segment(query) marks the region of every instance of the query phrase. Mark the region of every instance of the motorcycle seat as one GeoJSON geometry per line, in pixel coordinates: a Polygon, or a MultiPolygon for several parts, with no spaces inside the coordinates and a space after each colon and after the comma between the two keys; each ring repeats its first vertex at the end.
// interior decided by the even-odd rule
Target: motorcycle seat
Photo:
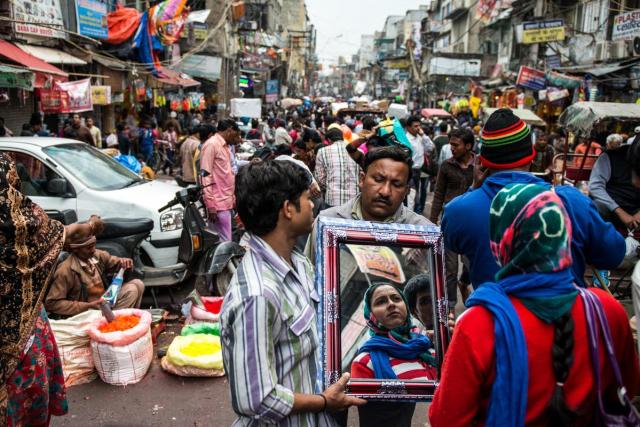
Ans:
{"type": "Polygon", "coordinates": [[[210,274],[219,274],[229,262],[232,259],[236,257],[241,257],[245,254],[245,249],[237,243],[230,241],[226,241],[219,244],[219,246],[215,249],[211,264],[209,271],[210,274]]]}
{"type": "Polygon", "coordinates": [[[128,236],[150,232],[153,228],[154,224],[152,219],[146,218],[109,218],[103,219],[105,226],[104,231],[97,237],[100,239],[114,238],[128,236]]]}

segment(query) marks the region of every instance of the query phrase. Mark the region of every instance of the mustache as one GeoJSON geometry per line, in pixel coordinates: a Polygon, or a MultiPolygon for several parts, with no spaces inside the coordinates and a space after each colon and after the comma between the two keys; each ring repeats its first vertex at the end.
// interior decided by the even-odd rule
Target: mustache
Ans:
{"type": "Polygon", "coordinates": [[[383,203],[390,206],[391,205],[391,201],[389,198],[381,196],[377,196],[373,201],[383,203]]]}

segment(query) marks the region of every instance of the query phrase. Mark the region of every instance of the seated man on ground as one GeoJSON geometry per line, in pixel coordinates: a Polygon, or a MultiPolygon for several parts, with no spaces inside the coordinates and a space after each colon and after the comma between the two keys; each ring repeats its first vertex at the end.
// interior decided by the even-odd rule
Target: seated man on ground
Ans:
{"type": "Polygon", "coordinates": [[[620,229],[624,228],[633,230],[640,227],[640,189],[632,185],[632,170],[633,164],[630,154],[631,145],[624,145],[622,136],[618,134],[611,134],[607,139],[607,150],[597,160],[591,173],[589,185],[590,194],[596,205],[601,215],[605,220],[610,221],[620,229]]]}
{"type": "MultiPolygon", "coordinates": [[[[90,309],[98,309],[100,305],[100,299],[110,284],[105,275],[117,273],[120,268],[127,270],[133,268],[133,260],[114,256],[104,251],[96,249],[96,236],[91,236],[81,241],[72,241],[69,245],[70,255],[66,260],[59,264],[56,270],[51,288],[46,298],[45,305],[47,312],[66,317],[75,315],[90,309]]],[[[139,308],[141,303],[144,290],[144,284],[139,278],[123,283],[113,309],[132,308],[139,308]]]]}

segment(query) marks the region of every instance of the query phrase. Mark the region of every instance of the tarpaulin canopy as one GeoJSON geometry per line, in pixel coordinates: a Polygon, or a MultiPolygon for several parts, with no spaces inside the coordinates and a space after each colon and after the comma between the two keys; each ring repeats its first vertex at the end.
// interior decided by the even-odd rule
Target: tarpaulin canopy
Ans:
{"type": "Polygon", "coordinates": [[[640,105],[629,103],[586,102],[578,102],[568,107],[559,117],[559,124],[570,131],[583,136],[588,136],[596,125],[604,120],[611,119],[618,121],[634,121],[640,123],[640,105]]]}
{"type": "Polygon", "coordinates": [[[68,78],[68,74],[62,70],[24,51],[13,44],[2,39],[0,39],[0,55],[10,60],[23,66],[36,73],[35,87],[43,87],[48,79],[48,76],[52,76],[59,81],[66,81],[68,78]]]}
{"type": "MultiPolygon", "coordinates": [[[[533,111],[525,109],[512,109],[512,112],[526,123],[531,125],[538,126],[546,126],[546,122],[534,113],[533,111]]],[[[487,119],[491,114],[497,110],[497,108],[484,108],[484,114],[487,119]]]]}
{"type": "Polygon", "coordinates": [[[87,62],[63,51],[46,47],[15,43],[18,47],[29,54],[50,64],[71,65],[86,65],[87,62]]]}
{"type": "Polygon", "coordinates": [[[107,16],[108,30],[108,37],[105,42],[115,45],[123,43],[133,36],[140,23],[140,13],[134,8],[126,8],[118,5],[115,11],[110,13],[107,16]]]}
{"type": "Polygon", "coordinates": [[[423,108],[421,111],[421,115],[426,118],[437,117],[443,118],[447,118],[452,117],[452,115],[443,109],[433,108],[423,108]]]}
{"type": "Polygon", "coordinates": [[[162,83],[174,86],[188,87],[197,86],[201,83],[191,78],[186,74],[177,72],[168,68],[160,67],[159,73],[155,78],[162,83]]]}

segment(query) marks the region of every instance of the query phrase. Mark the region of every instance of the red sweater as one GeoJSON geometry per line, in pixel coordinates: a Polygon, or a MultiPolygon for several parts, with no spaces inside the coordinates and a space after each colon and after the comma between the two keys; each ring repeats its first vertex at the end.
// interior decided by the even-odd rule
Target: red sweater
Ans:
{"type": "MultiPolygon", "coordinates": [[[[491,313],[483,307],[472,307],[459,319],[444,361],[441,380],[429,410],[429,419],[432,426],[454,426],[483,425],[486,418],[491,389],[495,377],[494,324],[491,313]]],[[[552,349],[554,327],[540,320],[517,299],[511,298],[524,330],[528,353],[529,374],[528,389],[528,398],[525,423],[529,426],[544,426],[548,424],[546,414],[556,382],[552,367],[552,349]]],[[[564,387],[565,401],[570,409],[583,415],[575,425],[590,425],[596,402],[595,390],[584,310],[582,299],[578,297],[572,309],[574,324],[574,361],[564,387]]],[[[623,380],[631,398],[637,394],[640,380],[637,357],[627,315],[623,307],[612,297],[605,292],[597,289],[591,289],[601,301],[610,326],[616,356],[621,369],[623,380]]],[[[602,344],[600,358],[603,386],[606,390],[604,402],[616,400],[615,380],[602,344]]]]}

